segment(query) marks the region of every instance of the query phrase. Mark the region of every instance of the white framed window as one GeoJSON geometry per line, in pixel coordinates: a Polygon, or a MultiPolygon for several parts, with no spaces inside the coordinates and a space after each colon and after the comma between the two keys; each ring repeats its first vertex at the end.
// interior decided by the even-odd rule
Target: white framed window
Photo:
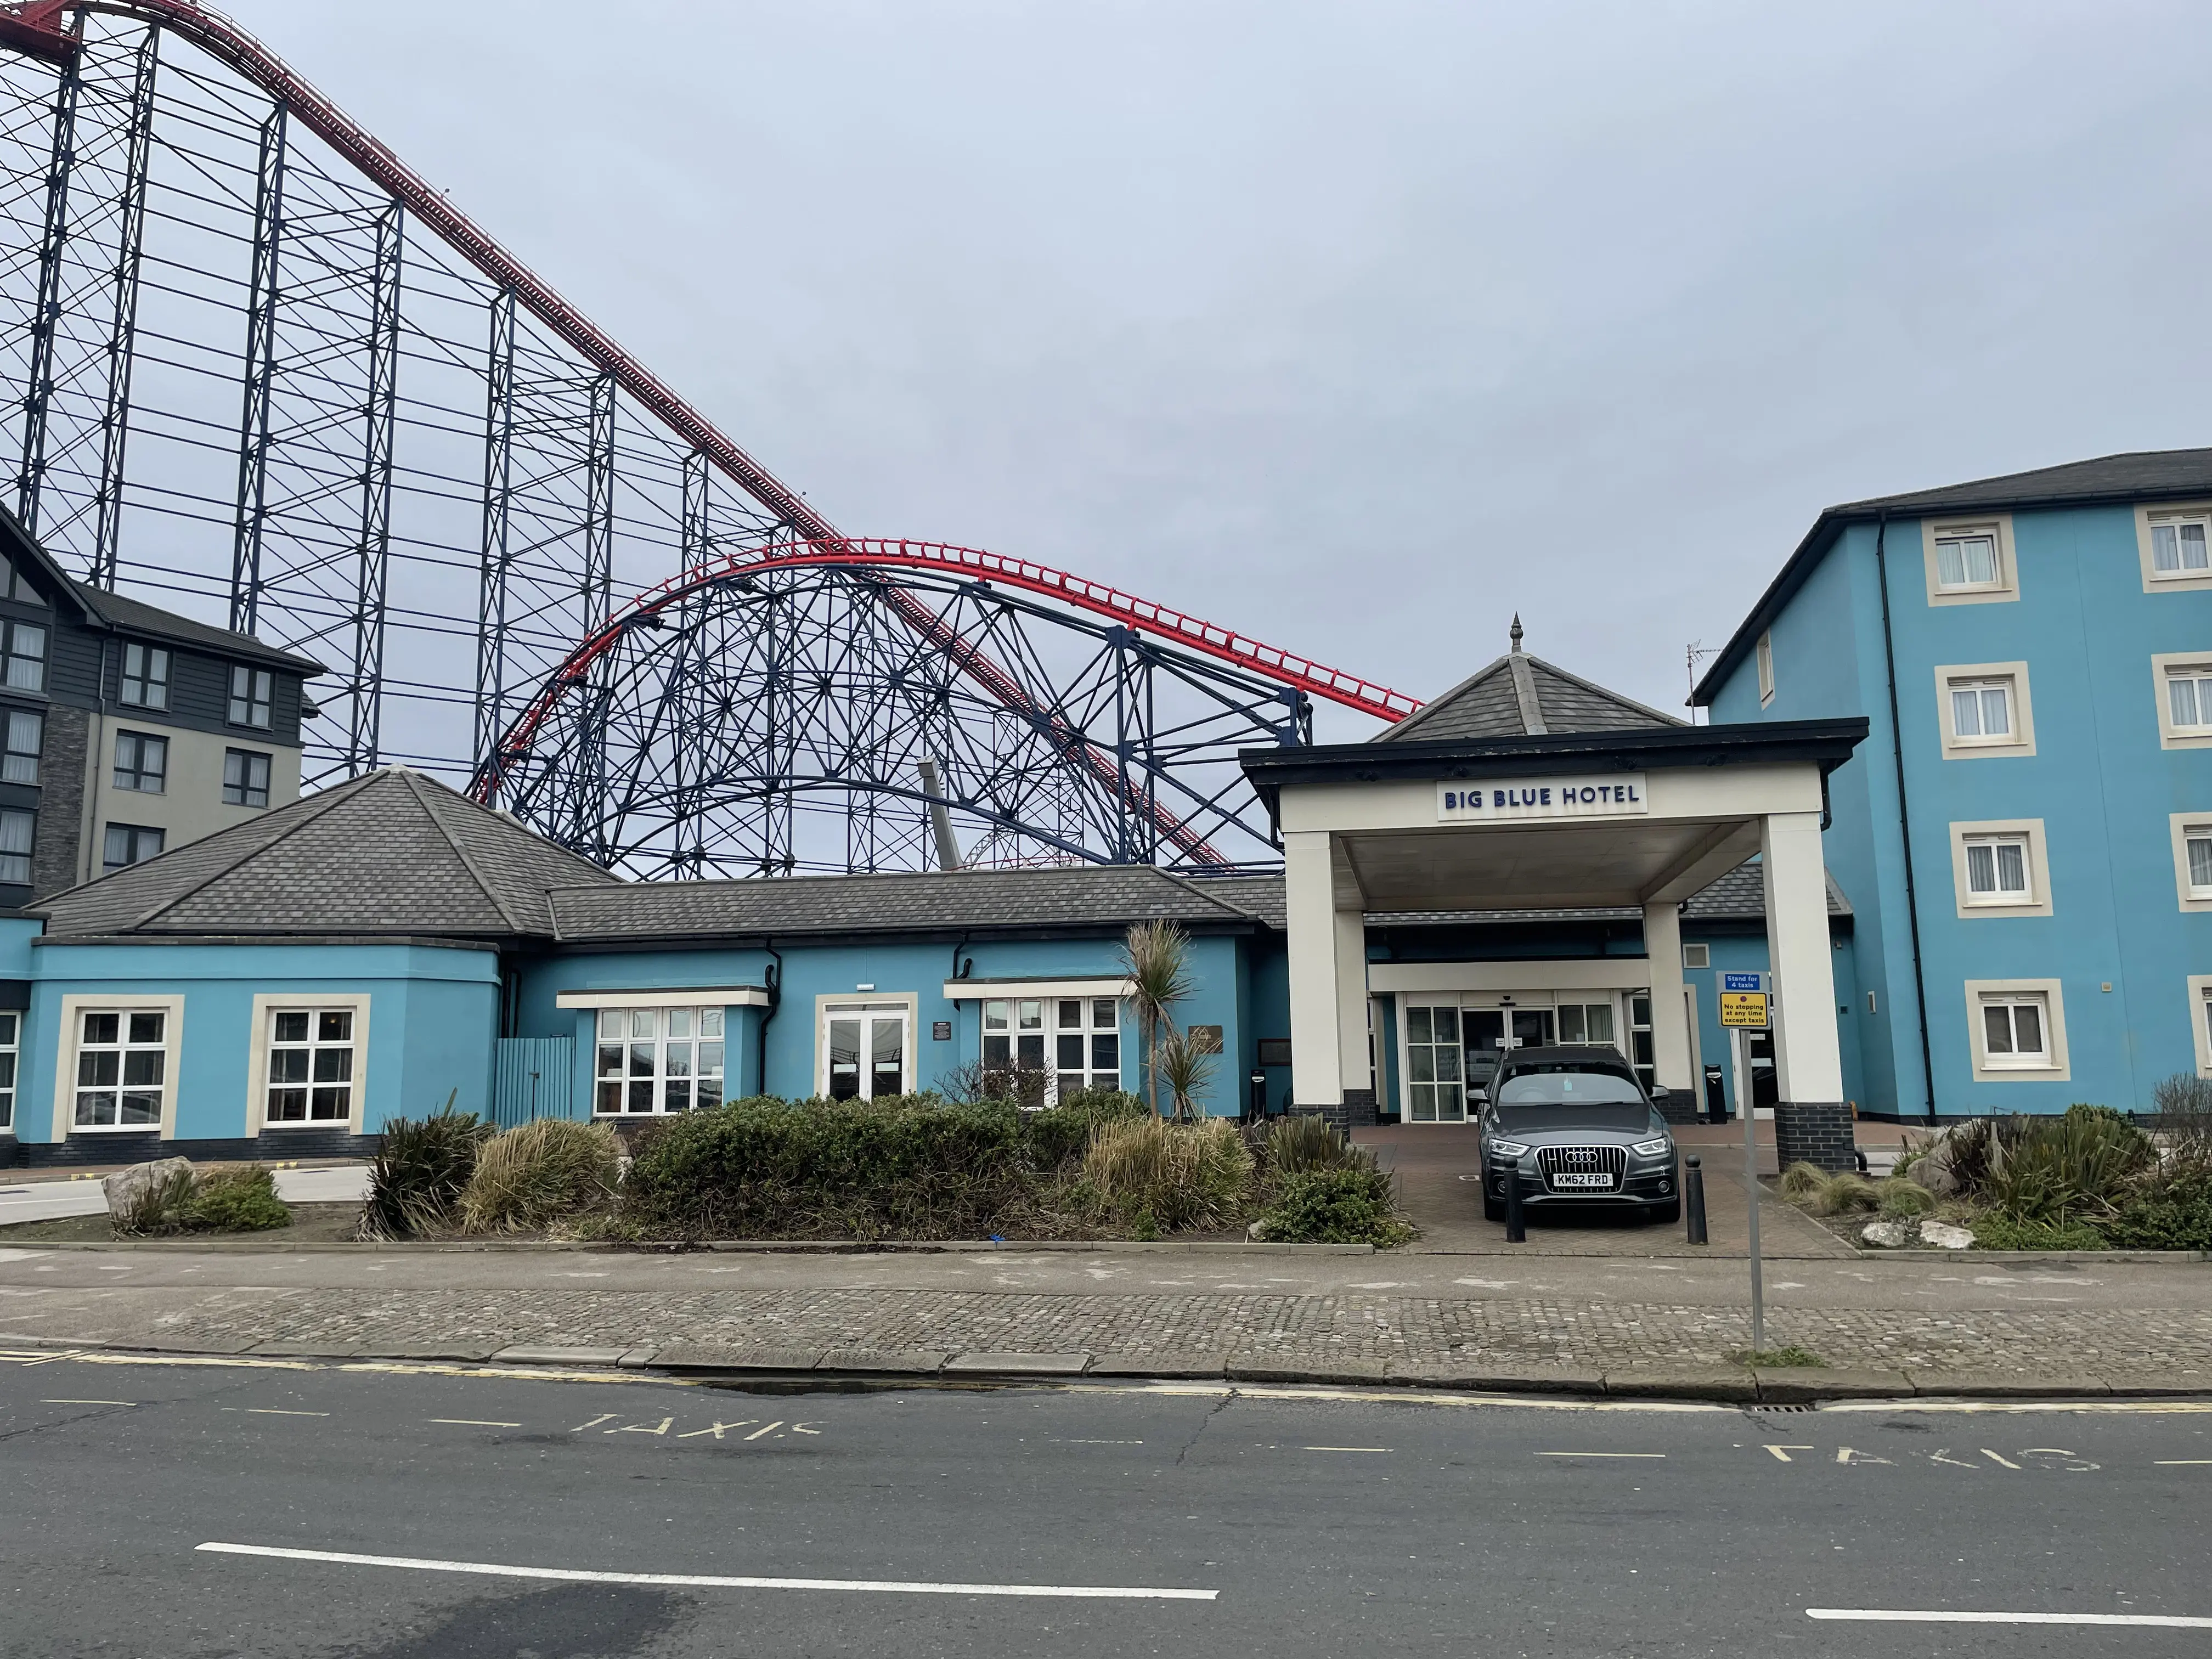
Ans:
{"type": "Polygon", "coordinates": [[[118,686],[118,702],[126,706],[162,711],[168,708],[171,657],[167,649],[134,642],[125,643],[118,686]]]}
{"type": "Polygon", "coordinates": [[[1702,970],[1711,969],[1710,945],[1705,943],[1685,943],[1682,946],[1682,965],[1686,969],[1702,970]]]}
{"type": "Polygon", "coordinates": [[[2052,896],[2043,819],[2013,819],[1951,823],[1949,826],[1957,915],[1962,919],[1997,916],[2047,916],[2052,914],[2052,896]]]}
{"type": "Polygon", "coordinates": [[[2143,588],[2146,592],[2197,590],[2212,587],[2212,506],[2199,503],[2136,507],[2136,520],[2143,588]]]}
{"type": "Polygon", "coordinates": [[[1980,836],[1967,837],[1964,842],[1967,875],[1966,903],[1990,905],[2021,905],[2033,902],[2027,837],[2021,836],[1980,836]]]}
{"type": "Polygon", "coordinates": [[[1638,1077],[1647,1091],[1656,1084],[1656,1046],[1653,1025],[1653,1000],[1649,992],[1637,992],[1628,995],[1628,1057],[1638,1077]]]}
{"type": "Polygon", "coordinates": [[[40,782],[40,760],[43,744],[43,717],[39,712],[17,708],[6,710],[4,723],[4,752],[0,752],[0,781],[36,786],[40,782]]]}
{"type": "Polygon", "coordinates": [[[0,556],[0,597],[33,605],[44,606],[46,601],[30,584],[11,562],[0,556]]]}
{"type": "Polygon", "coordinates": [[[1966,995],[1972,1073],[1977,1081],[2070,1081],[2065,1037],[2062,987],[2054,980],[1966,981],[1966,995]]]}
{"type": "Polygon", "coordinates": [[[1415,1122],[1462,1122],[1466,1121],[1464,1052],[1460,1008],[1455,1006],[1417,1006],[1405,1007],[1406,1078],[1406,1115],[1415,1122]]]}
{"type": "Polygon", "coordinates": [[[1771,631],[1762,633],[1757,643],[1756,656],[1759,697],[1762,707],[1772,702],[1776,686],[1771,631]]]}
{"type": "Polygon", "coordinates": [[[2212,1077],[2212,975],[2190,976],[2188,982],[2189,1016],[2191,1022],[2197,1074],[2201,1077],[2212,1077]]]}
{"type": "Polygon", "coordinates": [[[15,1128],[15,1108],[22,1015],[15,1012],[0,1012],[0,1133],[13,1134],[15,1128]]]}
{"type": "Polygon", "coordinates": [[[2212,747],[2212,651],[2154,654],[2151,659],[2152,678],[2161,748],[2172,749],[2212,747]]]}
{"type": "Polygon", "coordinates": [[[620,1007],[598,1010],[593,1110],[599,1116],[664,1114],[720,1104],[725,1096],[725,1010],[721,1007],[620,1007]]]}
{"type": "Polygon", "coordinates": [[[981,1006],[982,1063],[987,1071],[1043,1073],[1044,1103],[1055,1103],[1063,1096],[1089,1088],[1119,1089],[1122,1086],[1119,1000],[1111,997],[1063,996],[1036,999],[1006,998],[985,1000],[981,1006]]]}
{"type": "Polygon", "coordinates": [[[161,1126],[169,1080],[167,1061],[170,1011],[165,1008],[84,1009],[77,1013],[72,1126],[75,1129],[147,1129],[161,1126]]]}
{"type": "Polygon", "coordinates": [[[2020,597],[2011,515],[2000,514],[1975,519],[1922,520],[1928,603],[1938,606],[2008,601],[2020,597]]]}
{"type": "Polygon", "coordinates": [[[908,1003],[829,1003],[823,1006],[820,1026],[820,1064],[827,1096],[833,1099],[890,1098],[912,1092],[913,1008],[908,1003]]]}
{"type": "Polygon", "coordinates": [[[1584,1003],[1559,1003],[1555,1012],[1558,1042],[1563,1045],[1619,1046],[1615,1032],[1615,1008],[1610,1000],[1584,1003]]]}
{"type": "Polygon", "coordinates": [[[2014,663],[1944,665],[1936,670],[1942,749],[1946,758],[2032,755],[2035,749],[2026,663],[2014,663]]]}
{"type": "Polygon", "coordinates": [[[2212,810],[2190,813],[2170,814],[2169,822],[2179,908],[2185,912],[2212,912],[2212,810]]]}
{"type": "Polygon", "coordinates": [[[356,1007],[271,1007],[264,1014],[267,1044],[264,1120],[269,1125],[312,1127],[352,1121],[356,1085],[356,1007]]]}

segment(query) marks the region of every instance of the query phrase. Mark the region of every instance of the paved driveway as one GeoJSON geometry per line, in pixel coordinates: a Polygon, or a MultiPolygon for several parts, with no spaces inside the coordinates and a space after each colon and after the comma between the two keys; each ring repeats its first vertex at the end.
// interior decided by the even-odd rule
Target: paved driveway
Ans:
{"type": "MultiPolygon", "coordinates": [[[[107,1207],[102,1181],[94,1178],[27,1180],[18,1178],[0,1184],[0,1225],[105,1212],[107,1207]]],[[[356,1164],[326,1168],[276,1170],[274,1175],[279,1197],[294,1203],[340,1202],[362,1199],[366,1194],[368,1173],[366,1165],[356,1164]]]]}

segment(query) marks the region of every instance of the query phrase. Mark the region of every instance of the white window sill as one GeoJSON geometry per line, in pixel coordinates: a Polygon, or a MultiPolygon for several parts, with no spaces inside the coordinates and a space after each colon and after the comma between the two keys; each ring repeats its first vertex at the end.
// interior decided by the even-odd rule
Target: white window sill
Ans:
{"type": "Polygon", "coordinates": [[[1982,1070],[1991,1072],[2014,1073],[2054,1073],[2061,1069],[2046,1058],[2030,1060],[2021,1060],[1998,1058],[1984,1060],[1980,1066],[1982,1070]]]}
{"type": "Polygon", "coordinates": [[[321,1129],[351,1129],[353,1121],[349,1118],[337,1120],[328,1120],[267,1121],[262,1126],[264,1132],[276,1133],[321,1129]]]}
{"type": "Polygon", "coordinates": [[[70,1126],[69,1133],[74,1134],[159,1133],[162,1126],[158,1122],[140,1124],[95,1125],[75,1124],[70,1126]]]}
{"type": "Polygon", "coordinates": [[[1962,907],[1970,911],[2001,914],[2007,913],[2043,914],[2044,908],[2033,896],[2023,896],[2000,899],[1969,897],[1962,907]]]}

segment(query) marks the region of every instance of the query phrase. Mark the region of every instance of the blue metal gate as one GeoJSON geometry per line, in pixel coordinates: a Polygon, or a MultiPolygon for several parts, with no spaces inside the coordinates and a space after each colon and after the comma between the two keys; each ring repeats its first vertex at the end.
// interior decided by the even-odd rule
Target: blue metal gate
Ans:
{"type": "Polygon", "coordinates": [[[501,1128],[514,1127],[538,1117],[573,1117],[574,1038],[564,1036],[499,1039],[496,1043],[491,1116],[501,1128]]]}

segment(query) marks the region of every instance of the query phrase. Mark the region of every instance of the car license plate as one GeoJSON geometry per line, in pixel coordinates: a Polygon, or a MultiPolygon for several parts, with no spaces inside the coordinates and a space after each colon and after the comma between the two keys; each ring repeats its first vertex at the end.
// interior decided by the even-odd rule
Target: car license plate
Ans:
{"type": "Polygon", "coordinates": [[[1595,1188],[1611,1189],[1615,1182],[1611,1174],[1601,1173],[1583,1174],[1564,1173],[1553,1176],[1553,1185],[1558,1188],[1595,1188]]]}

